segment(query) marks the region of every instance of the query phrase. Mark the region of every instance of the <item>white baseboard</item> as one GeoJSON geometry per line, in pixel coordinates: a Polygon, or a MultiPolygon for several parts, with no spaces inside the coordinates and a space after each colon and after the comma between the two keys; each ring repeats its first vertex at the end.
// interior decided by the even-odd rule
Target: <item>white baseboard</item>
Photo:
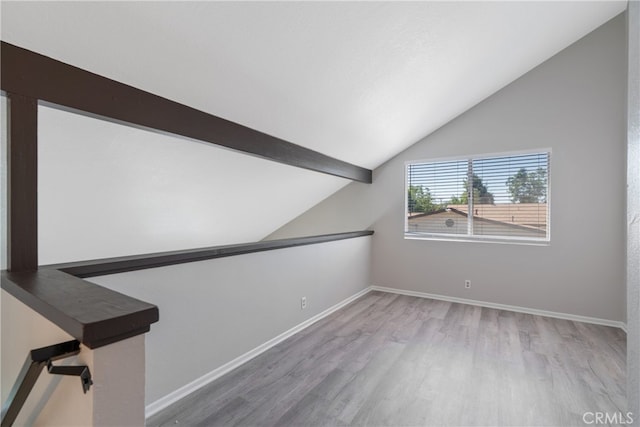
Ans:
{"type": "Polygon", "coordinates": [[[371,291],[371,288],[366,288],[359,292],[288,330],[244,354],[219,367],[199,378],[185,385],[150,404],[145,407],[145,417],[148,418],[197,390],[252,359],[295,334],[306,328],[325,317],[371,291]]]}
{"type": "Polygon", "coordinates": [[[556,318],[614,327],[621,328],[626,332],[626,324],[623,322],[584,316],[549,311],[510,305],[482,301],[421,292],[392,288],[377,286],[372,286],[370,290],[406,295],[465,304],[497,309],[556,318]]]}

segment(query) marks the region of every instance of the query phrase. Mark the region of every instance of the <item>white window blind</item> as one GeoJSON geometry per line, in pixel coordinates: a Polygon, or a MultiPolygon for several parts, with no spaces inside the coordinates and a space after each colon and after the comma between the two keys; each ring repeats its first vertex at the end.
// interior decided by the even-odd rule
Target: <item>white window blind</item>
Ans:
{"type": "Polygon", "coordinates": [[[549,241],[549,174],[550,152],[537,152],[528,154],[468,158],[456,160],[408,163],[406,167],[406,210],[405,233],[407,237],[495,240],[549,241]]]}

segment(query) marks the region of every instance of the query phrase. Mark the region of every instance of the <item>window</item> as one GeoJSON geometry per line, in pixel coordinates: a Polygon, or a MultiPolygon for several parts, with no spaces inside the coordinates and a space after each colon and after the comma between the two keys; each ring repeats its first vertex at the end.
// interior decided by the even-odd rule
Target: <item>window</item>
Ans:
{"type": "Polygon", "coordinates": [[[549,241],[549,175],[550,151],[525,154],[479,157],[441,161],[409,162],[406,167],[405,237],[460,240],[476,240],[506,242],[530,242],[543,243],[549,241]]]}

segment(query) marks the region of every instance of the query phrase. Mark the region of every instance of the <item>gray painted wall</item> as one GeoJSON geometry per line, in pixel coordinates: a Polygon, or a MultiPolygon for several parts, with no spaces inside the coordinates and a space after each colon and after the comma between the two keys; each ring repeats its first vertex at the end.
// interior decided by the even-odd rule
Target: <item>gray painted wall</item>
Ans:
{"type": "Polygon", "coordinates": [[[620,321],[626,321],[625,292],[625,180],[626,50],[625,17],[620,15],[566,49],[375,170],[373,185],[350,184],[273,234],[268,238],[374,228],[372,282],[376,285],[620,321]],[[551,246],[536,246],[409,240],[403,239],[404,162],[409,160],[546,148],[552,148],[551,184],[551,246]],[[464,279],[472,279],[472,289],[464,290],[464,279]]]}
{"type": "Polygon", "coordinates": [[[627,308],[628,316],[627,323],[628,327],[627,342],[627,369],[628,381],[627,385],[629,406],[629,410],[634,413],[635,425],[640,425],[640,1],[630,1],[628,8],[628,65],[628,138],[627,181],[628,185],[627,202],[627,308]]]}
{"type": "Polygon", "coordinates": [[[371,236],[345,240],[250,254],[92,278],[92,282],[158,305],[160,312],[160,321],[152,326],[146,337],[146,404],[150,404],[268,341],[291,328],[368,287],[370,282],[370,262],[371,236]],[[308,307],[301,311],[300,298],[307,297],[308,307]]]}

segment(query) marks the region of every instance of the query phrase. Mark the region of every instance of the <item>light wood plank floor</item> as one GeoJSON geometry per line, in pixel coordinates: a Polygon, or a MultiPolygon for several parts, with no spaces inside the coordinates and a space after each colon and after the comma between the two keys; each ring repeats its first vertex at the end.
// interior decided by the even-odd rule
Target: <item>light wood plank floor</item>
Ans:
{"type": "Polygon", "coordinates": [[[278,345],[148,420],[148,426],[188,425],[215,426],[324,426],[369,425],[373,426],[480,425],[502,426],[545,425],[559,426],[584,425],[582,418],[584,412],[626,412],[625,383],[626,338],[624,332],[615,328],[453,303],[377,292],[371,292],[278,345]]]}

